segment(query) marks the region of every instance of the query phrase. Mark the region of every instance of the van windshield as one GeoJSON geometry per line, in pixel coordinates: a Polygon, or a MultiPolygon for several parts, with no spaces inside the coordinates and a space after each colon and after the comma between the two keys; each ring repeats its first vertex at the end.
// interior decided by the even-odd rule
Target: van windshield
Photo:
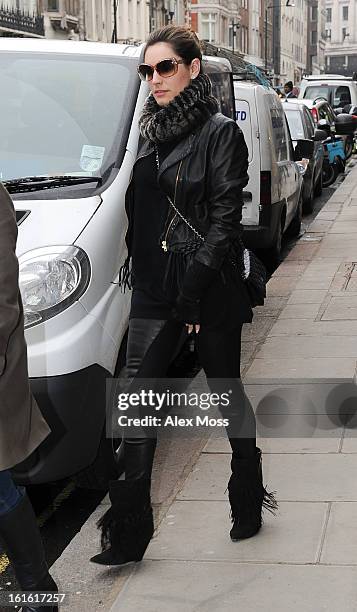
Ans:
{"type": "Polygon", "coordinates": [[[114,165],[125,149],[124,141],[128,127],[128,119],[132,110],[132,101],[137,90],[139,81],[136,74],[136,62],[127,58],[90,56],[69,54],[4,52],[0,54],[0,79],[1,85],[0,108],[0,180],[4,181],[31,176],[75,175],[86,176],[101,176],[114,165]]]}
{"type": "Polygon", "coordinates": [[[329,87],[326,85],[315,85],[313,86],[308,86],[305,91],[303,97],[307,99],[315,100],[317,98],[321,97],[329,101],[329,87]]]}

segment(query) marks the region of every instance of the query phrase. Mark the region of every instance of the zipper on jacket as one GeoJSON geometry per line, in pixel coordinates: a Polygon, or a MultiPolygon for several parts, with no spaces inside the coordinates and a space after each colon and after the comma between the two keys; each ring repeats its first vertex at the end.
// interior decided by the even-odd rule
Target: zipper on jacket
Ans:
{"type": "MultiPolygon", "coordinates": [[[[168,249],[167,244],[167,239],[170,228],[177,215],[176,211],[175,213],[169,224],[169,225],[165,234],[164,240],[162,240],[162,248],[166,253],[168,249]]],[[[183,160],[181,160],[178,169],[176,177],[175,185],[174,198],[174,205],[176,205],[176,197],[178,182],[179,175],[183,160]]]]}

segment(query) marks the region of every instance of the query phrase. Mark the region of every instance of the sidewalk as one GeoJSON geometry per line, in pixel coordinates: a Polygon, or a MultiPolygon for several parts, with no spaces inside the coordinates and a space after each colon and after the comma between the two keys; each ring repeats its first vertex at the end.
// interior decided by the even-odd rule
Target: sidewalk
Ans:
{"type": "MultiPolygon", "coordinates": [[[[93,588],[99,588],[104,600],[105,585],[110,583],[112,606],[94,607],[113,612],[230,612],[235,609],[247,612],[357,612],[357,432],[357,417],[341,415],[340,402],[351,389],[356,375],[357,349],[357,165],[327,203],[304,235],[269,281],[266,306],[256,309],[254,323],[243,331],[243,373],[247,392],[256,408],[258,434],[257,443],[263,450],[264,483],[277,493],[279,508],[276,518],[265,512],[262,530],[254,538],[234,543],[229,540],[229,504],[225,491],[230,473],[230,447],[226,438],[214,438],[202,444],[182,478],[173,500],[160,507],[160,524],[142,562],[133,568],[91,569],[93,588]],[[282,416],[280,407],[288,408],[282,416]]],[[[92,522],[79,536],[88,543],[85,558],[96,551],[98,537],[92,526],[104,508],[98,508],[92,522]]],[[[357,411],[357,401],[346,401],[347,409],[357,411]]],[[[84,577],[89,572],[79,559],[84,577]]]]}

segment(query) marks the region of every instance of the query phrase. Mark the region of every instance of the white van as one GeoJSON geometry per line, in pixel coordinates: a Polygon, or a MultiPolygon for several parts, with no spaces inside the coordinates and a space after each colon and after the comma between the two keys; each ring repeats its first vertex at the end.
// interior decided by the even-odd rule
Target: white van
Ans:
{"type": "Polygon", "coordinates": [[[251,81],[234,81],[236,112],[236,121],[243,131],[249,152],[249,181],[243,193],[244,201],[243,218],[244,230],[244,242],[251,248],[262,250],[262,256],[271,267],[278,263],[280,255],[282,235],[289,228],[290,235],[298,235],[300,231],[302,211],[302,201],[301,197],[302,177],[297,164],[294,160],[294,153],[289,130],[282,105],[274,90],[251,81]]]}
{"type": "Polygon", "coordinates": [[[313,100],[319,97],[325,98],[334,109],[341,108],[350,105],[357,108],[357,74],[355,73],[353,77],[346,77],[342,75],[328,74],[310,75],[303,78],[300,85],[299,98],[301,99],[305,98],[313,100]]]}
{"type": "MultiPolygon", "coordinates": [[[[37,483],[64,478],[90,466],[94,467],[111,452],[104,435],[106,379],[119,370],[125,353],[124,339],[128,324],[130,292],[123,293],[118,286],[120,268],[127,254],[124,238],[127,227],[124,200],[138,146],[138,118],[149,90],[147,84],[140,81],[136,70],[144,46],[116,45],[97,43],[0,38],[0,179],[10,191],[15,205],[19,229],[17,249],[20,266],[20,286],[23,300],[31,388],[53,432],[28,460],[14,470],[17,481],[37,483]]],[[[224,114],[234,119],[234,100],[231,68],[228,61],[220,58],[205,58],[204,65],[212,80],[214,93],[224,114]]]]}

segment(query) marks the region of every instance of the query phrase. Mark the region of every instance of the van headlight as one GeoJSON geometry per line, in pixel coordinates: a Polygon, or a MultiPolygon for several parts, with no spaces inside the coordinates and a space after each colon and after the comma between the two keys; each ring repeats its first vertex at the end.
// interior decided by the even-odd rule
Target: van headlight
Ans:
{"type": "Polygon", "coordinates": [[[40,248],[29,252],[19,258],[19,283],[24,309],[24,326],[28,328],[45,321],[53,317],[73,304],[84,292],[88,285],[91,273],[89,258],[83,250],[77,247],[69,246],[53,246],[40,248]]]}

